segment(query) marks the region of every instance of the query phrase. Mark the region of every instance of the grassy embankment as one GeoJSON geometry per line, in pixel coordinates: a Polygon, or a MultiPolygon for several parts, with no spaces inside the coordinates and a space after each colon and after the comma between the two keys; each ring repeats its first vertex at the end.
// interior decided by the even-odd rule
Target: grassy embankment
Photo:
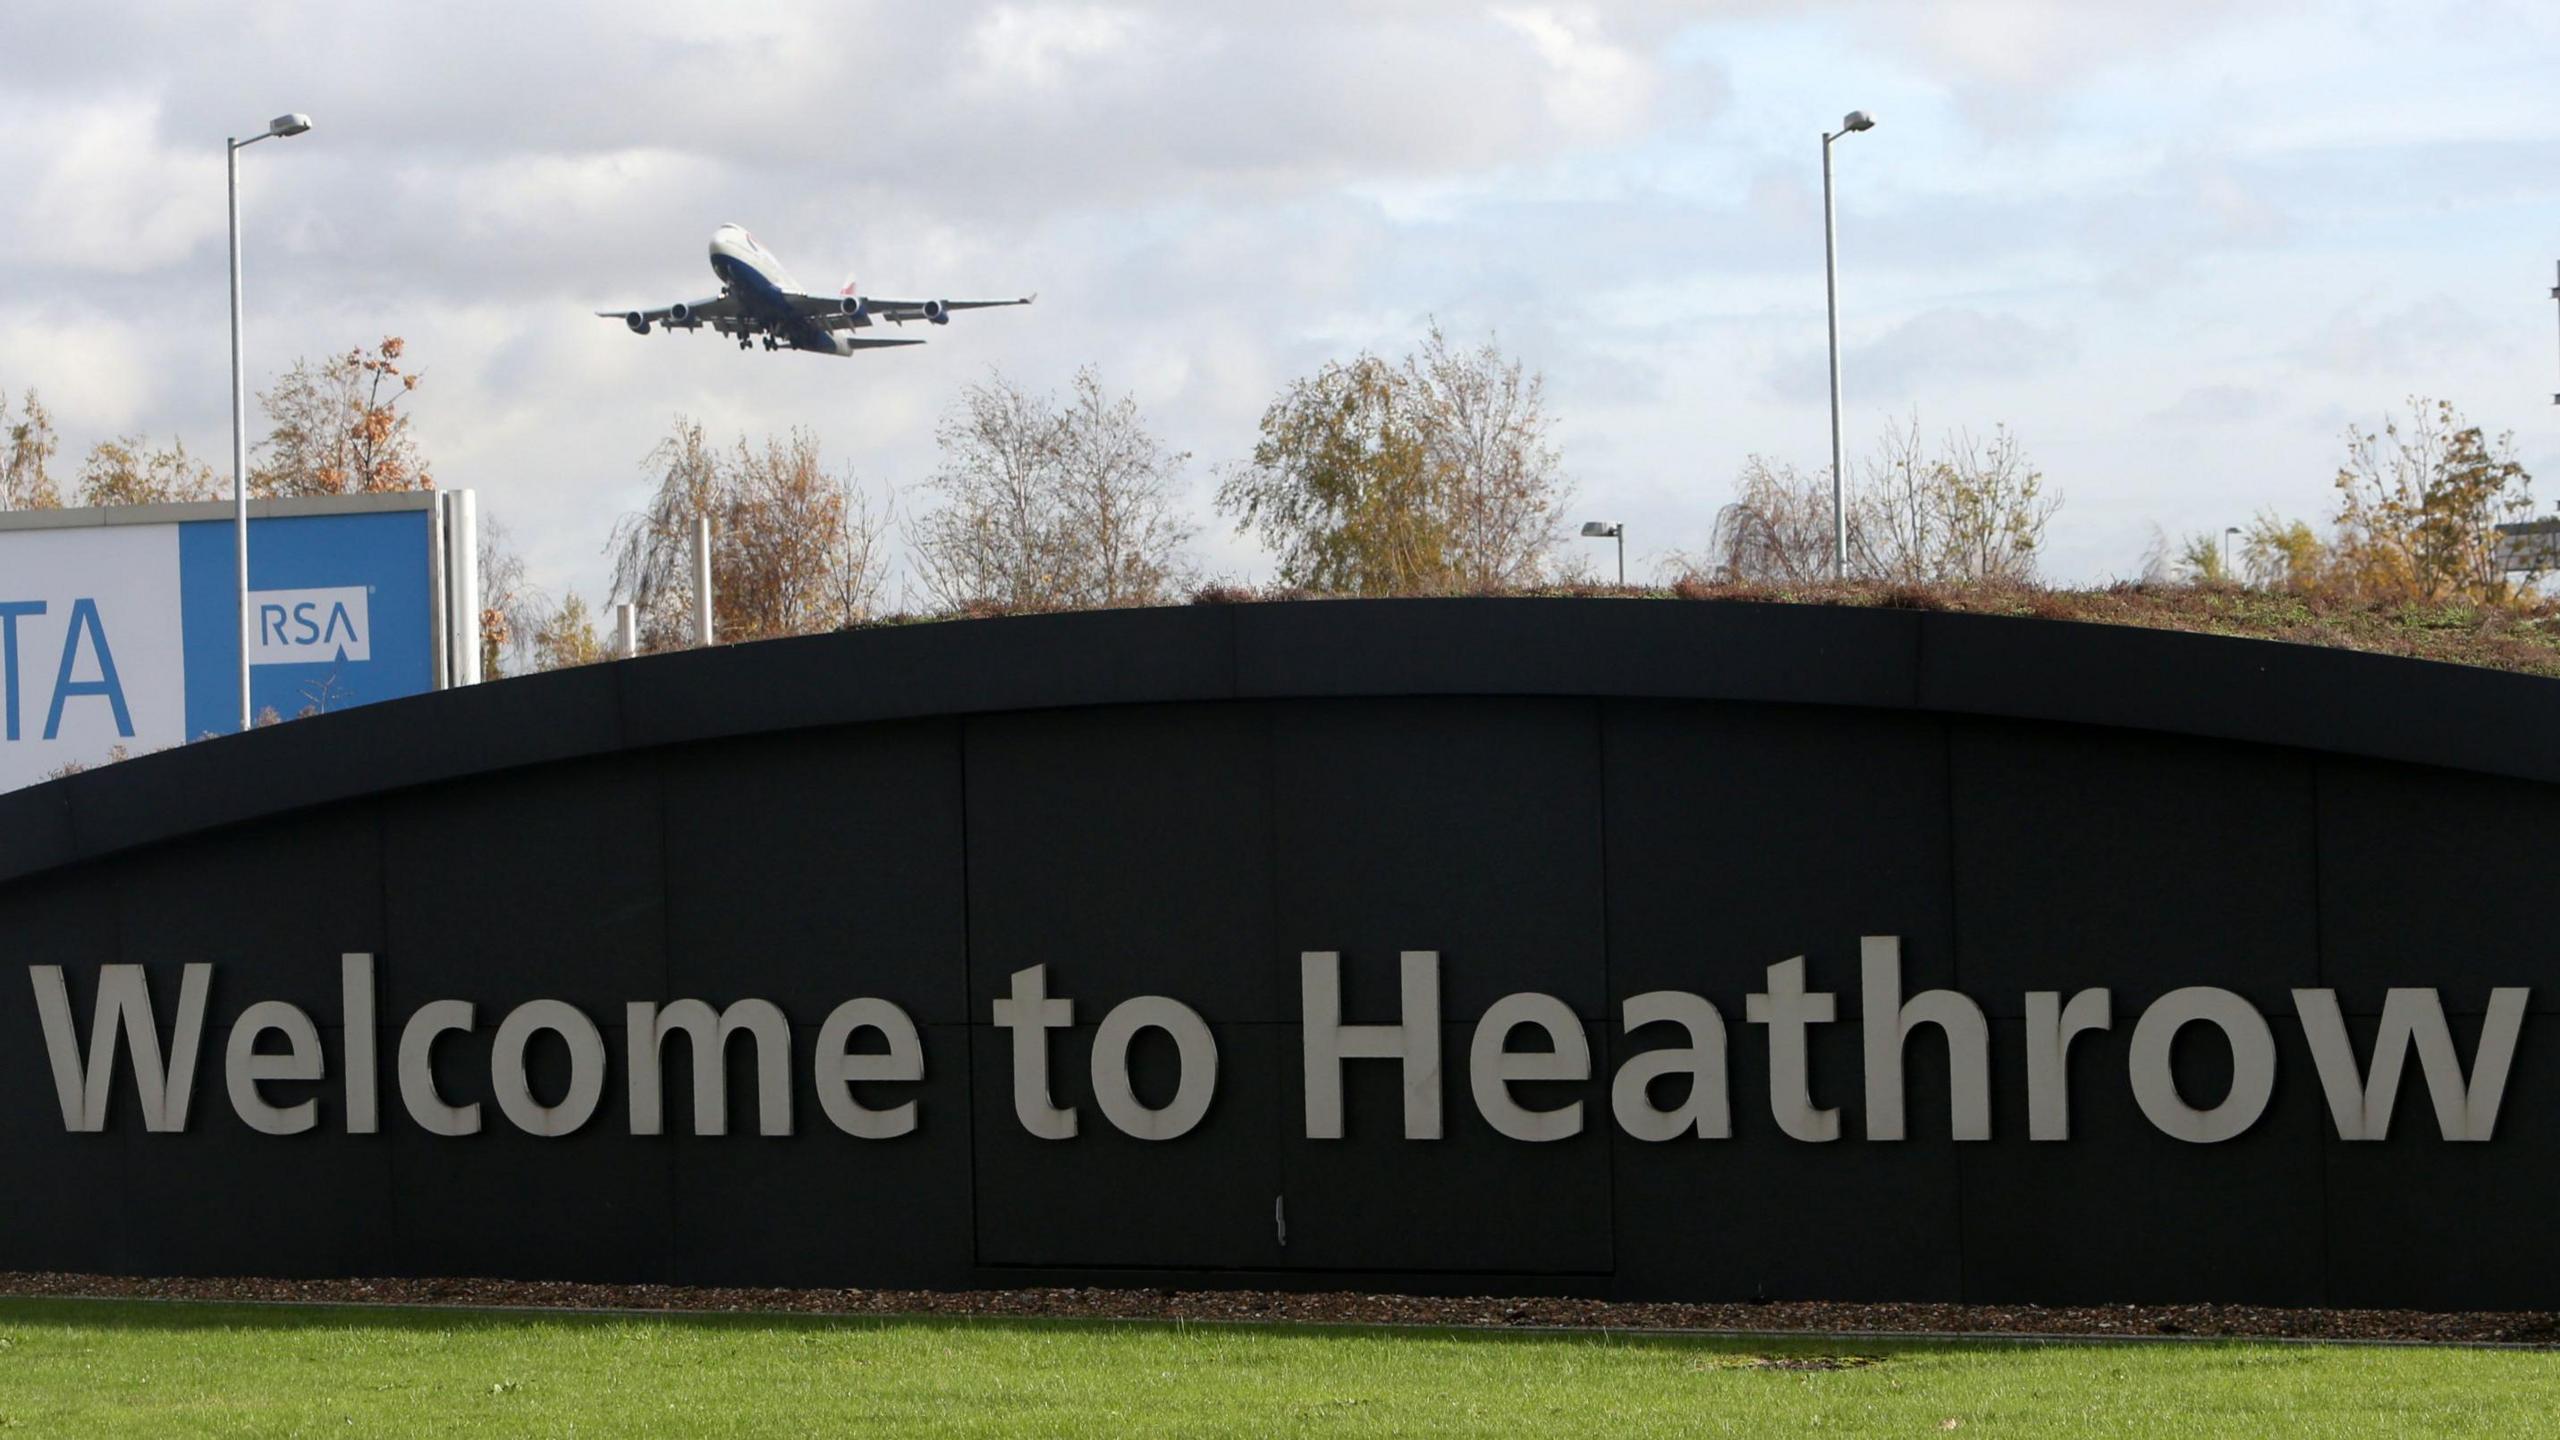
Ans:
{"type": "MultiPolygon", "coordinates": [[[[2128,583],[2088,589],[2063,589],[2001,584],[1894,584],[1860,581],[1798,585],[1683,581],[1671,586],[1575,584],[1485,592],[1488,598],[1582,598],[1594,600],[1810,604],[2018,616],[2267,639],[2560,677],[2560,599],[2532,598],[2501,606],[2448,602],[2367,601],[2227,585],[2128,583]]],[[[1191,603],[1318,602],[1338,597],[1279,588],[1259,589],[1219,585],[1199,590],[1191,603]]],[[[983,606],[932,616],[890,616],[856,629],[1040,612],[983,606]]]]}
{"type": "Polygon", "coordinates": [[[252,1435],[1149,1434],[1925,1435],[2533,1435],[2560,1429],[2560,1356],[2537,1352],[2216,1342],[2115,1344],[1679,1339],[1620,1335],[1005,1321],[619,1316],[0,1299],[0,1429],[89,1436],[252,1435]]]}

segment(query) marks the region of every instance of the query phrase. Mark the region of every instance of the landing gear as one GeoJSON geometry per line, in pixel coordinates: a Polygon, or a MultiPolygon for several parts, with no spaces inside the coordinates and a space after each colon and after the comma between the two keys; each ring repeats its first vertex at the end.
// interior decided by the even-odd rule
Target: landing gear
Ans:
{"type": "Polygon", "coordinates": [[[744,351],[749,350],[752,345],[752,338],[742,333],[738,339],[738,348],[744,351]]]}
{"type": "Polygon", "coordinates": [[[763,344],[765,349],[769,352],[776,350],[778,348],[777,343],[773,336],[769,334],[763,337],[763,344]]]}

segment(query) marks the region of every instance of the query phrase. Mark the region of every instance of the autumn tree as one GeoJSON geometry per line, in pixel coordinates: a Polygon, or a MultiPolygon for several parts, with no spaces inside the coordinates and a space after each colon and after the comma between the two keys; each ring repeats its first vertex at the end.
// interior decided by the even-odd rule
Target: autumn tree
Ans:
{"type": "Polygon", "coordinates": [[[0,464],[0,510],[57,508],[62,500],[49,468],[59,444],[48,413],[32,387],[22,392],[16,417],[9,416],[7,394],[0,392],[0,464]]]}
{"type": "Polygon", "coordinates": [[[1171,451],[1147,429],[1132,397],[1111,398],[1090,368],[1079,371],[1066,401],[1030,393],[999,374],[967,388],[936,429],[942,462],[924,487],[939,503],[910,523],[917,576],[927,592],[946,608],[985,603],[1013,609],[1160,603],[1180,591],[1192,574],[1186,550],[1193,531],[1178,507],[1186,453],[1171,451]]]}
{"type": "Polygon", "coordinates": [[[615,556],[613,596],[636,605],[643,650],[681,649],[692,644],[693,539],[698,521],[712,521],[716,627],[726,639],[754,639],[842,628],[871,614],[885,571],[884,522],[851,478],[826,469],[815,437],[801,430],[754,447],[741,440],[729,457],[713,451],[701,426],[680,416],[643,463],[655,475],[649,507],[618,522],[610,546],[615,556]]]}
{"type": "Polygon", "coordinates": [[[594,618],[582,598],[572,591],[555,609],[547,611],[533,634],[530,649],[531,668],[542,672],[598,663],[609,655],[597,632],[594,618]]]}
{"type": "Polygon", "coordinates": [[[2243,581],[2253,587],[2305,592],[2321,589],[2332,567],[2329,547],[2308,522],[2298,519],[2284,520],[2271,510],[2262,510],[2245,530],[2242,540],[2240,568],[2243,581]]]}
{"type": "Polygon", "coordinates": [[[78,501],[86,507],[205,501],[220,498],[227,488],[211,466],[189,454],[182,439],[173,438],[167,446],[151,450],[145,437],[134,435],[98,442],[84,459],[78,482],[78,501]]]}
{"type": "Polygon", "coordinates": [[[432,488],[434,482],[418,449],[403,402],[420,385],[423,375],[400,366],[406,343],[397,336],[384,338],[374,350],[353,349],[316,366],[302,359],[258,398],[272,428],[258,446],[260,462],[250,479],[253,492],[264,497],[374,493],[432,488]]]}
{"type": "Polygon", "coordinates": [[[826,470],[816,437],[803,429],[750,446],[742,439],[721,476],[712,555],[721,633],[739,641],[836,630],[866,618],[874,609],[885,570],[885,519],[851,480],[826,470]]]}
{"type": "Polygon", "coordinates": [[[1505,357],[1491,340],[1473,349],[1454,347],[1435,323],[1419,349],[1394,363],[1367,352],[1296,380],[1265,410],[1252,460],[1226,475],[1217,507],[1276,554],[1283,582],[1345,593],[1382,594],[1488,589],[1535,580],[1562,537],[1562,510],[1571,493],[1544,408],[1543,379],[1505,357]]]}
{"type": "Polygon", "coordinates": [[[2366,597],[2439,601],[2454,598],[2499,603],[2513,595],[2499,551],[2498,524],[2523,520],[2531,514],[2530,477],[2516,458],[2512,433],[2490,438],[2447,401],[2410,397],[2408,417],[2386,416],[2380,431],[2348,429],[2348,454],[2334,481],[2339,495],[2331,562],[2337,582],[2366,597]]]}

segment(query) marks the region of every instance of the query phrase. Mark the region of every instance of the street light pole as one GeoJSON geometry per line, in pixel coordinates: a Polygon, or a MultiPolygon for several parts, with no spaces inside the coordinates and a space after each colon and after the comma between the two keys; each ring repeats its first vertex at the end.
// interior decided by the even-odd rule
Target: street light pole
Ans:
{"type": "Polygon", "coordinates": [[[1625,583],[1624,556],[1624,522],[1587,522],[1582,526],[1581,533],[1584,538],[1612,538],[1616,541],[1618,583],[1622,588],[1625,583]]]}
{"type": "Polygon", "coordinates": [[[1872,128],[1875,120],[1865,111],[1852,111],[1843,119],[1841,131],[1822,134],[1822,167],[1825,220],[1825,264],[1827,332],[1829,356],[1830,424],[1835,580],[1845,580],[1847,548],[1840,427],[1840,371],[1837,329],[1836,269],[1836,216],[1833,193],[1831,145],[1840,136],[1872,128]]]}
{"type": "Polygon", "coordinates": [[[250,591],[248,556],[248,516],[245,483],[245,384],[242,342],[242,280],[237,151],[266,138],[296,136],[312,128],[307,115],[289,114],[272,119],[265,131],[248,139],[226,138],[226,160],[228,207],[232,456],[233,463],[237,617],[239,728],[244,733],[252,727],[250,591]]]}

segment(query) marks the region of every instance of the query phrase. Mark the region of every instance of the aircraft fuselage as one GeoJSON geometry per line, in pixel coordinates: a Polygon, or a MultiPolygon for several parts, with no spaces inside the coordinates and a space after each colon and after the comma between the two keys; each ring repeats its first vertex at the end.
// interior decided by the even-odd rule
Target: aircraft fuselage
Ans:
{"type": "Polygon", "coordinates": [[[838,348],[831,337],[805,319],[788,297],[800,289],[778,259],[741,226],[726,223],[714,231],[708,249],[709,264],[725,291],[766,335],[798,349],[833,352],[838,348]]]}

